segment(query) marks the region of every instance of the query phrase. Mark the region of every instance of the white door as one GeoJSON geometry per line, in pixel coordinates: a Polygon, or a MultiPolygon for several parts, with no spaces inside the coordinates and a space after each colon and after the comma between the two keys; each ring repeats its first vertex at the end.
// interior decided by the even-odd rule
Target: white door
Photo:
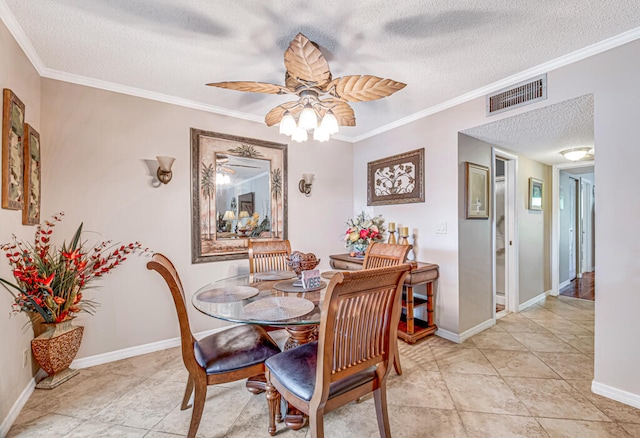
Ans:
{"type": "Polygon", "coordinates": [[[569,235],[568,243],[569,247],[568,254],[569,275],[567,279],[572,280],[577,277],[577,250],[576,246],[577,228],[577,193],[577,187],[578,181],[570,177],[570,183],[567,188],[567,199],[565,207],[567,210],[569,218],[569,227],[567,231],[569,235]]]}
{"type": "Polygon", "coordinates": [[[494,169],[496,169],[493,187],[494,227],[494,294],[495,304],[504,304],[506,312],[518,312],[518,295],[517,278],[518,280],[516,229],[516,179],[517,157],[508,153],[495,151],[494,169]]]}
{"type": "Polygon", "coordinates": [[[581,178],[581,219],[581,261],[581,272],[592,272],[593,270],[593,215],[594,210],[593,195],[593,187],[592,182],[584,178],[581,178]]]}

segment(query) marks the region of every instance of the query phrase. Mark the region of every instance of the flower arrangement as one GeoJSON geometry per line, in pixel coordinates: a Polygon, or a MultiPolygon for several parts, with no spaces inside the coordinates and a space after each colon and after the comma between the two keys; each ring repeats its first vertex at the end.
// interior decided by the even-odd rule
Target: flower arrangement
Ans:
{"type": "Polygon", "coordinates": [[[17,285],[1,278],[0,280],[14,297],[13,312],[34,312],[40,315],[45,323],[63,322],[70,319],[79,312],[84,311],[92,315],[97,303],[83,298],[82,291],[91,281],[108,273],[124,262],[129,254],[140,251],[146,253],[139,242],[120,245],[109,240],[100,242],[88,247],[81,240],[83,223],[78,227],[69,245],[64,242],[60,248],[50,245],[54,224],[61,221],[64,213],[52,216],[52,221],[45,221],[45,226],[37,226],[34,244],[19,241],[14,234],[12,243],[3,244],[0,248],[5,252],[17,285]]]}
{"type": "Polygon", "coordinates": [[[348,228],[344,238],[346,247],[350,249],[352,255],[363,254],[371,242],[384,242],[384,234],[386,230],[384,226],[384,218],[380,215],[370,218],[362,211],[358,216],[347,221],[348,228]]]}

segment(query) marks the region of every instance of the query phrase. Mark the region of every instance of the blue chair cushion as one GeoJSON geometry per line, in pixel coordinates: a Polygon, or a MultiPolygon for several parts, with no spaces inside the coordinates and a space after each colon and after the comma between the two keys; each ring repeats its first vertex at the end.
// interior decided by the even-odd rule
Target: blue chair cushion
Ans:
{"type": "MultiPolygon", "coordinates": [[[[302,400],[310,401],[315,389],[316,379],[317,349],[317,341],[283,352],[269,358],[265,363],[272,375],[289,391],[302,400]]],[[[375,377],[376,366],[372,366],[351,376],[332,383],[330,387],[329,399],[339,395],[365,383],[372,381],[375,377]]]]}
{"type": "Polygon", "coordinates": [[[196,342],[194,346],[195,357],[198,363],[205,369],[207,374],[218,374],[240,369],[263,362],[268,358],[280,352],[279,348],[262,327],[254,325],[240,325],[206,337],[196,342]]]}

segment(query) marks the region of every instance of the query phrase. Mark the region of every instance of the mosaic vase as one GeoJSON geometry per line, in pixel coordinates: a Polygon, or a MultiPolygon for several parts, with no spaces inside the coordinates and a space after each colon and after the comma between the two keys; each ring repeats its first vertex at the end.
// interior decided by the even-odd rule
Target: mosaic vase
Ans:
{"type": "Polygon", "coordinates": [[[36,385],[37,388],[51,389],[68,380],[79,373],[78,371],[69,368],[79,349],[83,334],[84,327],[72,325],[72,319],[57,323],[44,323],[40,324],[45,328],[44,332],[32,340],[32,349],[35,359],[48,376],[36,385]]]}

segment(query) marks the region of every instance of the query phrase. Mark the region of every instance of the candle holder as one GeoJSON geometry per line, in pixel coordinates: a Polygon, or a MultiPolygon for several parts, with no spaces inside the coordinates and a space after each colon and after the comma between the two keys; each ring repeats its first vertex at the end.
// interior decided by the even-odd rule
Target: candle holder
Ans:
{"type": "Polygon", "coordinates": [[[399,241],[398,243],[402,245],[409,245],[408,238],[409,234],[408,227],[402,227],[400,228],[399,237],[399,241]]]}
{"type": "Polygon", "coordinates": [[[396,244],[397,242],[396,243],[395,231],[389,231],[390,236],[389,234],[388,242],[386,243],[392,244],[396,244]]]}

